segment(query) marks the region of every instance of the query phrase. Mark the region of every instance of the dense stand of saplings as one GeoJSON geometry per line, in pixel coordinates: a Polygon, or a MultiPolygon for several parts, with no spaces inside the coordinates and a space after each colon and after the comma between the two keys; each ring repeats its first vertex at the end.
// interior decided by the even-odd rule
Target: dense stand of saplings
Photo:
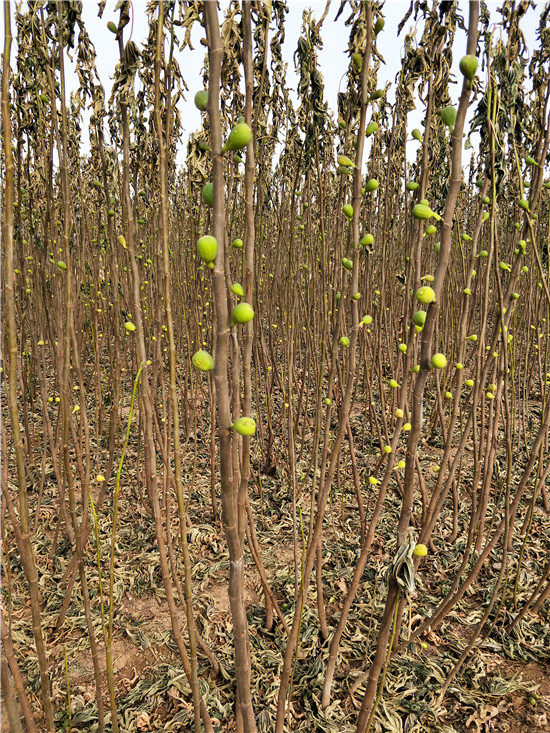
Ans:
{"type": "Polygon", "coordinates": [[[376,81],[384,43],[382,8],[377,2],[346,4],[350,62],[338,98],[336,122],[328,111],[317,57],[329,6],[320,20],[305,10],[296,56],[298,105],[288,93],[283,55],[285,3],[234,2],[220,22],[216,3],[150,3],[149,34],[141,49],[130,39],[131,3],[121,0],[118,23],[107,23],[120,53],[109,103],[96,72],[95,53],[77,4],[64,2],[16,8],[17,52],[13,63],[10,1],[6,1],[2,91],[3,169],[3,391],[2,492],[3,548],[2,692],[11,729],[127,729],[113,645],[120,604],[114,581],[125,561],[118,530],[140,509],[150,518],[159,565],[153,571],[166,605],[178,661],[188,682],[186,700],[171,696],[161,726],[177,719],[189,730],[256,730],[258,719],[273,730],[379,729],[393,709],[403,725],[440,730],[447,702],[481,641],[491,638],[493,651],[510,638],[518,649],[531,629],[544,629],[550,592],[549,565],[537,550],[539,524],[548,519],[550,397],[549,188],[544,176],[550,145],[548,8],[540,9],[540,29],[530,58],[520,27],[523,11],[506,0],[497,33],[485,7],[471,1],[466,19],[451,2],[410,7],[419,27],[407,35],[393,103],[376,81]],[[402,707],[386,684],[405,655],[429,654],[428,642],[454,613],[467,609],[470,597],[479,614],[430,692],[438,707],[402,707]],[[215,645],[198,594],[196,532],[208,513],[227,564],[232,653],[215,645]],[[82,611],[94,686],[93,700],[76,697],[68,678],[77,609],[82,611]],[[202,85],[181,76],[176,49],[191,48],[192,31],[207,48],[202,85]],[[202,126],[188,138],[186,165],[175,163],[184,124],[178,104],[188,83],[202,126]],[[286,585],[264,564],[271,521],[278,546],[293,551],[286,585]],[[244,601],[254,564],[257,572],[265,640],[244,601]],[[406,130],[414,104],[424,110],[423,129],[406,130]],[[90,108],[88,148],[81,131],[84,109],[90,108]],[[78,91],[69,96],[66,77],[76,70],[78,91]],[[267,643],[272,669],[256,661],[267,643]],[[465,48],[453,78],[453,48],[465,48]],[[334,555],[348,559],[334,572],[334,555]]]}

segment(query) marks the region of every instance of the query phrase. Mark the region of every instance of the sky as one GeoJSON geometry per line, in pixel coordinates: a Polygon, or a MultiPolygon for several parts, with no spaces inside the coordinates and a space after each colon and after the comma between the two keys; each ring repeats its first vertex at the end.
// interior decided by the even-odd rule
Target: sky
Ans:
{"type": "MultiPolygon", "coordinates": [[[[346,52],[350,29],[343,24],[350,11],[342,13],[338,21],[334,22],[341,0],[333,0],[322,30],[324,46],[319,55],[319,62],[325,84],[325,97],[331,110],[335,110],[338,90],[345,83],[344,76],[350,60],[346,52]]],[[[83,0],[83,15],[86,27],[96,49],[98,72],[109,99],[112,83],[112,77],[118,57],[118,46],[114,36],[107,28],[108,21],[118,22],[115,0],[108,0],[102,18],[98,17],[98,0],[83,0]]],[[[397,26],[409,7],[409,0],[387,0],[382,11],[385,18],[385,27],[377,39],[378,48],[386,63],[381,67],[378,77],[378,88],[391,83],[388,100],[393,101],[396,74],[400,67],[404,36],[416,25],[411,17],[397,38],[397,26]]],[[[185,162],[187,135],[200,128],[200,114],[193,104],[194,95],[202,86],[202,67],[206,50],[198,41],[205,34],[197,23],[192,36],[194,51],[186,50],[178,56],[181,70],[189,90],[180,108],[184,131],[177,156],[179,164],[185,162]]],[[[294,67],[293,58],[301,28],[303,11],[310,8],[317,19],[325,10],[326,0],[290,0],[286,23],[286,36],[283,50],[285,59],[288,63],[287,85],[295,91],[298,78],[294,67]]],[[[134,0],[131,36],[127,36],[130,25],[125,28],[125,41],[130,37],[140,47],[147,35],[146,0],[134,0]]],[[[457,102],[462,78],[458,70],[458,63],[465,50],[465,33],[458,29],[455,38],[453,70],[457,81],[450,90],[451,98],[457,102]]],[[[521,25],[530,49],[536,45],[536,33],[539,15],[544,4],[540,3],[538,7],[529,11],[521,25]]],[[[420,127],[423,110],[418,109],[410,114],[409,128],[420,127]]],[[[497,22],[501,16],[496,12],[501,3],[489,0],[488,5],[493,20],[497,22]]],[[[75,89],[77,81],[74,75],[67,74],[68,90],[75,89]]],[[[468,2],[463,1],[458,4],[467,20],[468,2]]],[[[221,23],[224,9],[228,6],[227,0],[221,0],[219,15],[221,23]]],[[[83,131],[87,128],[87,120],[84,120],[83,131]]],[[[12,50],[12,60],[16,54],[12,50]]]]}

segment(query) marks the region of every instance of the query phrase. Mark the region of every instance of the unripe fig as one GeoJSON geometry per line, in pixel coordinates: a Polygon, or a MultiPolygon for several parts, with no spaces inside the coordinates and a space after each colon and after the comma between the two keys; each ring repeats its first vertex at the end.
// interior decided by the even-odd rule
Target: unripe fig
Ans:
{"type": "Polygon", "coordinates": [[[419,184],[415,181],[407,181],[405,185],[406,189],[406,190],[411,191],[411,192],[416,190],[419,188],[419,184]]]}
{"type": "Polygon", "coordinates": [[[459,65],[460,70],[463,75],[467,80],[471,82],[475,77],[477,69],[478,64],[478,60],[476,56],[469,54],[461,58],[459,65]]]}
{"type": "Polygon", "coordinates": [[[339,166],[350,167],[355,167],[355,165],[352,160],[348,157],[344,155],[339,155],[337,158],[337,162],[339,166]]]}
{"type": "Polygon", "coordinates": [[[252,131],[248,125],[244,122],[239,122],[232,128],[227,141],[222,150],[222,154],[228,150],[233,152],[244,149],[249,144],[252,139],[252,131]]]}
{"type": "Polygon", "coordinates": [[[244,297],[245,293],[243,287],[238,283],[233,283],[230,288],[233,293],[234,294],[240,297],[244,297]]]}
{"type": "Polygon", "coordinates": [[[239,434],[243,436],[251,436],[255,434],[256,428],[256,424],[254,419],[249,417],[240,417],[234,424],[233,422],[232,428],[239,434]]]}
{"type": "Polygon", "coordinates": [[[235,239],[234,239],[231,246],[234,248],[241,249],[243,248],[243,243],[242,239],[238,238],[237,238],[235,239]]]}
{"type": "Polygon", "coordinates": [[[368,233],[364,235],[364,236],[361,240],[360,245],[363,247],[369,247],[374,242],[374,238],[372,234],[368,233]]]}
{"type": "Polygon", "coordinates": [[[436,353],[432,356],[431,363],[431,369],[441,369],[445,368],[447,364],[447,360],[444,354],[440,353],[436,353]]]}
{"type": "Polygon", "coordinates": [[[433,217],[434,213],[429,206],[419,203],[414,206],[413,211],[413,216],[418,219],[423,220],[427,220],[433,217]]]}
{"type": "Polygon", "coordinates": [[[218,244],[216,239],[210,235],[202,235],[197,242],[197,250],[201,258],[208,263],[213,262],[216,257],[218,249],[218,244]]]}
{"type": "Polygon", "coordinates": [[[242,302],[235,306],[232,313],[232,321],[233,325],[238,324],[236,323],[242,324],[246,323],[252,320],[254,316],[254,312],[252,306],[246,302],[242,302]]]}
{"type": "Polygon", "coordinates": [[[358,72],[360,72],[362,68],[363,59],[360,53],[352,53],[352,61],[355,68],[358,72]]]}
{"type": "Polygon", "coordinates": [[[211,355],[206,351],[201,349],[196,352],[193,356],[192,361],[193,366],[199,370],[204,372],[211,371],[214,367],[214,361],[211,355]]]}
{"type": "Polygon", "coordinates": [[[194,101],[196,108],[203,112],[207,110],[208,102],[208,90],[200,90],[195,94],[194,101]]]}
{"type": "Polygon", "coordinates": [[[365,188],[366,192],[373,192],[378,189],[379,185],[379,182],[375,179],[371,179],[366,183],[365,188]]]}
{"type": "Polygon", "coordinates": [[[413,314],[413,322],[414,322],[416,326],[423,327],[425,322],[426,317],[427,313],[423,310],[419,310],[413,314]]]}
{"type": "Polygon", "coordinates": [[[342,346],[346,348],[349,347],[350,341],[349,343],[349,338],[346,336],[342,336],[339,341],[342,346]]]}
{"type": "Polygon", "coordinates": [[[417,290],[416,295],[417,300],[421,303],[425,305],[431,303],[435,301],[435,292],[431,287],[427,286],[422,286],[417,290]]]}
{"type": "Polygon", "coordinates": [[[208,182],[203,186],[202,193],[202,198],[205,204],[206,204],[210,207],[213,207],[214,199],[213,182],[208,182]]]}
{"type": "Polygon", "coordinates": [[[342,266],[346,269],[350,271],[353,269],[353,261],[347,258],[343,258],[342,261],[342,266]]]}
{"type": "Polygon", "coordinates": [[[136,327],[134,323],[130,321],[126,321],[124,325],[125,325],[125,329],[130,332],[134,332],[136,329],[136,327]]]}
{"type": "Polygon", "coordinates": [[[345,204],[342,210],[345,216],[350,220],[353,216],[353,208],[351,204],[345,204]]]}
{"type": "Polygon", "coordinates": [[[457,111],[455,107],[448,105],[440,110],[440,115],[442,120],[447,127],[452,131],[453,131],[456,120],[457,115],[457,111]]]}
{"type": "Polygon", "coordinates": [[[385,22],[384,18],[380,17],[376,20],[374,27],[374,31],[375,35],[378,35],[382,30],[384,28],[385,22]]]}
{"type": "Polygon", "coordinates": [[[378,125],[375,121],[371,121],[367,126],[366,128],[366,132],[365,133],[367,137],[375,133],[378,129],[378,125]]]}
{"type": "Polygon", "coordinates": [[[414,549],[412,554],[418,557],[423,557],[427,556],[428,552],[428,549],[426,545],[422,544],[417,544],[414,549]]]}
{"type": "Polygon", "coordinates": [[[416,127],[412,132],[412,137],[416,140],[420,142],[422,142],[422,136],[420,132],[416,127]]]}
{"type": "Polygon", "coordinates": [[[114,34],[117,34],[117,28],[115,24],[111,21],[110,20],[107,24],[107,28],[114,34]]]}

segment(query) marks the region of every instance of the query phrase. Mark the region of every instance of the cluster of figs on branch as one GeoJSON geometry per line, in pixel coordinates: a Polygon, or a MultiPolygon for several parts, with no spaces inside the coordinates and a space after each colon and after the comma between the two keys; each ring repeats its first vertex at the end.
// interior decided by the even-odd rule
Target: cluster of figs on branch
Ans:
{"type": "MultiPolygon", "coordinates": [[[[243,118],[239,118],[231,130],[226,142],[222,148],[222,154],[229,152],[237,152],[245,149],[252,139],[252,130],[243,118]]],[[[212,271],[218,251],[218,243],[215,237],[211,235],[202,235],[197,242],[197,253],[212,271]]],[[[254,311],[251,305],[244,301],[240,301],[233,309],[231,315],[231,327],[250,322],[254,316],[254,311]]],[[[203,372],[208,372],[214,369],[214,358],[207,351],[200,349],[193,355],[192,360],[194,367],[203,372]]],[[[247,416],[242,416],[229,427],[242,436],[253,436],[256,429],[255,419],[247,416]]],[[[213,208],[214,202],[214,191],[212,182],[207,182],[202,189],[202,198],[206,205],[213,208]]],[[[207,90],[200,90],[195,96],[195,105],[202,112],[206,111],[208,106],[208,94],[207,90]]],[[[230,288],[233,294],[240,298],[244,297],[244,290],[239,283],[233,283],[230,288]]],[[[242,249],[243,241],[237,237],[232,243],[233,248],[242,249]]]]}

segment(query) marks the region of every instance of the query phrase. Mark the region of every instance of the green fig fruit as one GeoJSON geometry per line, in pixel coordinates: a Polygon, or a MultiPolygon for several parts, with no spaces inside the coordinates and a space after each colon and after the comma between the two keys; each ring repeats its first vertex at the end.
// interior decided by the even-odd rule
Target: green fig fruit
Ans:
{"type": "Polygon", "coordinates": [[[251,436],[255,434],[256,428],[256,423],[254,419],[249,417],[240,417],[234,424],[233,422],[232,428],[239,434],[243,436],[251,436]]]}
{"type": "Polygon", "coordinates": [[[424,326],[427,313],[423,310],[419,310],[414,313],[413,317],[413,321],[415,325],[420,327],[421,328],[424,326]]]}
{"type": "Polygon", "coordinates": [[[440,115],[442,120],[447,127],[452,131],[456,122],[457,112],[456,108],[450,105],[448,105],[440,110],[440,115]]]}
{"type": "Polygon", "coordinates": [[[208,91],[204,90],[200,90],[195,94],[194,101],[196,108],[203,112],[207,110],[208,102],[208,91]]]}
{"type": "Polygon", "coordinates": [[[355,165],[351,159],[347,156],[343,155],[338,155],[337,160],[339,166],[348,167],[355,167],[355,165]]]}
{"type": "Polygon", "coordinates": [[[447,364],[447,360],[444,354],[440,353],[436,353],[432,356],[431,363],[431,369],[441,369],[445,368],[447,364]]]}
{"type": "Polygon", "coordinates": [[[237,295],[239,297],[244,297],[245,293],[243,287],[238,283],[233,283],[230,288],[233,294],[237,295]]]}
{"type": "Polygon", "coordinates": [[[202,193],[202,198],[205,204],[206,204],[210,207],[213,207],[214,199],[213,182],[208,182],[203,186],[202,193]]]}
{"type": "Polygon", "coordinates": [[[433,289],[429,286],[422,286],[417,290],[416,295],[417,300],[421,303],[425,305],[429,304],[435,301],[435,293],[433,289]]]}
{"type": "Polygon", "coordinates": [[[418,219],[423,220],[427,220],[433,217],[434,213],[429,206],[419,203],[414,206],[413,211],[413,216],[418,219]]]}
{"type": "Polygon", "coordinates": [[[232,321],[233,325],[238,324],[236,323],[242,324],[246,323],[252,320],[254,316],[254,312],[252,306],[245,302],[241,302],[233,308],[232,317],[232,321]]]}
{"type": "Polygon", "coordinates": [[[235,152],[244,149],[249,144],[252,139],[252,129],[244,122],[238,122],[232,129],[226,142],[222,149],[222,153],[228,151],[235,152]]]}
{"type": "Polygon", "coordinates": [[[216,257],[218,249],[218,244],[216,239],[210,235],[202,235],[197,242],[197,250],[201,258],[208,263],[213,262],[216,257]]]}
{"type": "Polygon", "coordinates": [[[379,126],[378,125],[375,121],[371,121],[367,126],[366,128],[366,132],[365,133],[367,137],[373,134],[377,131],[379,126]]]}
{"type": "Polygon", "coordinates": [[[463,57],[460,61],[459,66],[461,72],[466,79],[471,82],[475,77],[477,69],[478,64],[478,60],[476,56],[468,54],[463,57]]]}
{"type": "Polygon", "coordinates": [[[214,361],[211,355],[207,352],[203,350],[199,350],[192,356],[192,362],[193,366],[199,370],[204,372],[211,371],[214,367],[214,361]]]}

